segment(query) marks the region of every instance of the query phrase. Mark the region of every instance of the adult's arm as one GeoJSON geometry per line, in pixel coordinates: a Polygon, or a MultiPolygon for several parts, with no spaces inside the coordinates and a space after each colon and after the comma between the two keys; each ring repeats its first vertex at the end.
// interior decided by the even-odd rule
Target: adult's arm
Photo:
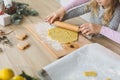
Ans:
{"type": "Polygon", "coordinates": [[[68,0],[68,2],[66,4],[62,5],[65,9],[66,11],[72,8],[84,3],[88,2],[90,0],[68,0]]]}
{"type": "Polygon", "coordinates": [[[101,34],[114,41],[120,44],[120,32],[116,31],[113,30],[107,27],[104,27],[104,25],[101,29],[100,34],[101,34]]]}

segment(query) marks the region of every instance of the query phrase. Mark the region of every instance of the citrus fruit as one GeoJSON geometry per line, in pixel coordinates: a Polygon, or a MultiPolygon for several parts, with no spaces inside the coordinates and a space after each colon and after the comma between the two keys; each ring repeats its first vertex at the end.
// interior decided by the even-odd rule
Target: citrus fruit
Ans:
{"type": "Polygon", "coordinates": [[[8,80],[12,78],[14,76],[14,72],[10,69],[9,68],[5,68],[1,70],[0,71],[0,79],[4,80],[8,80]]]}
{"type": "Polygon", "coordinates": [[[11,79],[14,80],[26,80],[24,77],[20,76],[15,76],[11,79]]]}

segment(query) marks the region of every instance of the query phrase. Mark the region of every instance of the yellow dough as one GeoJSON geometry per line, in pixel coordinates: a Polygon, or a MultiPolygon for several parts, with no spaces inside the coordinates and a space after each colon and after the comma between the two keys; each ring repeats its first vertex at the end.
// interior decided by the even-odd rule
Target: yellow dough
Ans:
{"type": "Polygon", "coordinates": [[[98,74],[94,71],[90,71],[88,72],[84,72],[84,75],[88,77],[91,76],[96,77],[97,75],[98,74]]]}
{"type": "Polygon", "coordinates": [[[108,80],[112,80],[109,78],[105,79],[108,80]]]}
{"type": "Polygon", "coordinates": [[[56,28],[52,28],[48,31],[48,35],[53,39],[61,43],[67,43],[71,42],[76,41],[78,37],[78,33],[73,31],[62,28],[58,27],[54,27],[56,28]]]}

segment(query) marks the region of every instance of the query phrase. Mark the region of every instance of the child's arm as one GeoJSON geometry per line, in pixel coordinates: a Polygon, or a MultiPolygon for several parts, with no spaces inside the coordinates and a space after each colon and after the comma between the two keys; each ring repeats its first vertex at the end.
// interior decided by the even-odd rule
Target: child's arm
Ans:
{"type": "Polygon", "coordinates": [[[50,23],[52,23],[57,20],[61,21],[63,18],[67,10],[71,8],[86,2],[90,0],[67,0],[70,1],[63,6],[61,6],[61,8],[49,15],[45,18],[46,21],[50,23]]]}
{"type": "Polygon", "coordinates": [[[120,32],[115,31],[107,27],[104,27],[104,25],[101,29],[100,34],[101,34],[116,42],[120,44],[120,32]]]}
{"type": "Polygon", "coordinates": [[[96,34],[101,34],[106,37],[120,44],[120,32],[115,31],[111,29],[108,27],[95,24],[89,23],[85,23],[80,26],[80,30],[79,31],[83,32],[81,33],[85,35],[96,34]]]}
{"type": "Polygon", "coordinates": [[[63,5],[62,5],[65,9],[66,11],[76,6],[80,5],[89,1],[90,0],[68,0],[68,3],[67,3],[63,5]]]}
{"type": "Polygon", "coordinates": [[[86,13],[90,12],[91,10],[91,9],[87,7],[88,3],[88,2],[84,4],[71,9],[66,13],[62,20],[66,20],[72,18],[77,17],[86,13]]]}
{"type": "Polygon", "coordinates": [[[120,22],[120,6],[118,6],[115,10],[114,15],[113,13],[113,17],[110,22],[108,26],[109,27],[114,30],[117,30],[120,22]]]}

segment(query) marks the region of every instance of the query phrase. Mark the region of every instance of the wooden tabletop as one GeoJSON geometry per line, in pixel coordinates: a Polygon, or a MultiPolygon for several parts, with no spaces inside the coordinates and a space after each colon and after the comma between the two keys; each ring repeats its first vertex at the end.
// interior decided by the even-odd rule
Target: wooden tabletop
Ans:
{"type": "Polygon", "coordinates": [[[35,23],[40,22],[43,18],[44,17],[48,14],[51,13],[47,10],[54,11],[57,7],[54,8],[53,6],[59,6],[57,2],[54,0],[53,1],[49,0],[17,0],[15,1],[26,3],[30,5],[28,6],[38,11],[39,12],[39,16],[33,16],[35,17],[31,16],[25,17],[21,24],[19,25],[10,25],[5,27],[1,26],[0,27],[0,28],[5,30],[6,32],[13,31],[13,32],[8,35],[6,35],[13,45],[13,46],[10,47],[6,45],[0,44],[0,48],[2,48],[3,52],[0,53],[0,69],[8,67],[6,68],[12,68],[14,71],[16,75],[21,73],[21,70],[23,70],[27,73],[31,75],[35,76],[36,71],[56,60],[52,55],[48,53],[44,47],[43,47],[41,43],[38,42],[30,32],[23,27],[25,25],[23,24],[35,23]],[[29,47],[25,50],[23,50],[23,51],[17,48],[17,44],[22,41],[19,41],[21,40],[16,39],[15,35],[19,33],[24,33],[28,35],[28,36],[24,41],[28,42],[29,44],[30,42],[30,47],[29,47]]]}
{"type": "MultiPolygon", "coordinates": [[[[56,60],[55,57],[50,54],[49,53],[43,45],[37,41],[33,35],[27,30],[24,27],[25,24],[37,23],[44,20],[45,16],[46,16],[60,7],[60,6],[56,0],[23,0],[16,0],[14,1],[24,2],[29,4],[31,8],[35,9],[39,12],[39,16],[34,17],[30,16],[29,17],[25,17],[23,21],[20,25],[10,25],[3,28],[1,25],[1,29],[5,29],[7,31],[14,31],[8,35],[6,35],[11,42],[12,42],[13,46],[10,46],[12,47],[6,45],[0,44],[0,48],[2,48],[3,52],[0,53],[0,69],[7,67],[13,69],[16,75],[22,72],[20,71],[23,70],[27,73],[33,76],[35,76],[36,71],[47,65],[56,60]],[[28,35],[27,39],[23,40],[30,43],[30,47],[27,49],[23,51],[18,49],[16,45],[21,41],[17,39],[16,40],[15,35],[19,33],[17,32],[26,33],[28,35]]],[[[119,54],[120,54],[120,45],[104,37],[99,37],[101,38],[94,38],[91,40],[90,41],[99,43],[104,46],[119,54]]],[[[75,18],[67,21],[69,23],[75,24],[78,25],[87,22],[80,18],[75,18]]]]}

